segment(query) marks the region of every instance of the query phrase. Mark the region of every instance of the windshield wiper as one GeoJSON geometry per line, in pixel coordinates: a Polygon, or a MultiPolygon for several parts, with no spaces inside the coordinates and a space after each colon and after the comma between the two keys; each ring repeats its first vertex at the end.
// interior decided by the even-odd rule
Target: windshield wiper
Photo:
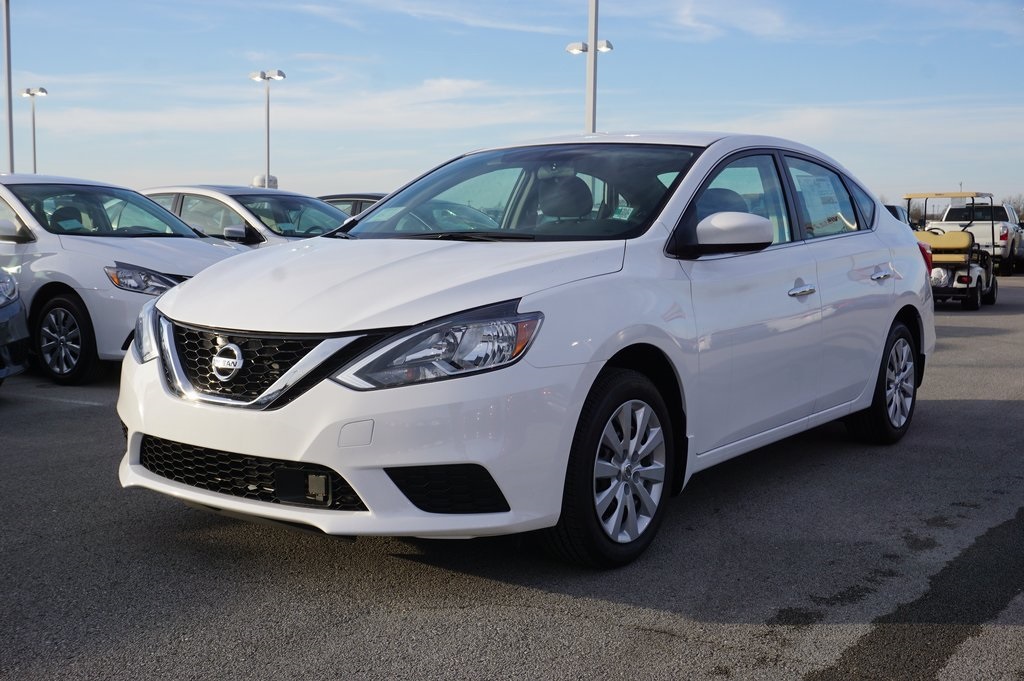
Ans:
{"type": "Polygon", "coordinates": [[[349,217],[336,228],[333,230],[323,235],[323,236],[333,238],[352,239],[356,239],[356,237],[348,233],[350,230],[358,224],[358,220],[354,217],[349,217]]]}
{"type": "Polygon", "coordinates": [[[399,238],[463,241],[479,241],[488,242],[511,241],[535,241],[535,235],[529,234],[510,232],[451,231],[443,232],[428,232],[405,235],[394,235],[399,238]]]}

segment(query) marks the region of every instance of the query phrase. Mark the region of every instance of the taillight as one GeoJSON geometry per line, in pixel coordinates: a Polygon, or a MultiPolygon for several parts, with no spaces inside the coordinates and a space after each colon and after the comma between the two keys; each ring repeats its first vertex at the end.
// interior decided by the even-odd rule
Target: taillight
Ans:
{"type": "Polygon", "coordinates": [[[1007,241],[1008,237],[1008,229],[1004,224],[1001,228],[999,240],[1002,241],[1007,241]]]}
{"type": "Polygon", "coordinates": [[[926,266],[927,271],[930,272],[933,266],[932,251],[930,245],[920,241],[918,241],[918,246],[926,266]]]}

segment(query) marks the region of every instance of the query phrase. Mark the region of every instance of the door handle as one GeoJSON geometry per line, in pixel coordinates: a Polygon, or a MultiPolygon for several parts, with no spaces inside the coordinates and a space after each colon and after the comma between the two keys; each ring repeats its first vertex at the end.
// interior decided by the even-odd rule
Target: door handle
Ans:
{"type": "Polygon", "coordinates": [[[816,293],[816,286],[808,284],[796,287],[787,292],[790,297],[802,297],[816,293]]]}
{"type": "Polygon", "coordinates": [[[873,281],[883,281],[893,276],[893,271],[889,270],[874,272],[869,278],[873,281]]]}

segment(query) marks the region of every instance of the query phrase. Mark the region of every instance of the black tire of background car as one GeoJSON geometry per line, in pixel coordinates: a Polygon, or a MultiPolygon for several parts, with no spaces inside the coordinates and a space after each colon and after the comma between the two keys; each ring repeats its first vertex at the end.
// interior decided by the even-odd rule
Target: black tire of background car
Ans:
{"type": "Polygon", "coordinates": [[[33,325],[33,360],[38,369],[56,383],[64,385],[78,385],[94,381],[102,372],[102,366],[97,356],[95,337],[90,318],[83,302],[73,294],[62,294],[52,298],[43,305],[38,314],[33,325]],[[47,318],[55,312],[61,311],[70,316],[80,333],[80,353],[78,359],[68,371],[62,373],[48,365],[42,351],[42,330],[47,318]]]}
{"type": "Polygon", "coordinates": [[[674,434],[665,401],[652,382],[643,374],[629,369],[607,368],[598,376],[584,403],[574,437],[567,466],[560,517],[557,525],[541,532],[541,538],[548,551],[557,557],[576,564],[598,568],[618,567],[633,561],[649,546],[663,521],[669,497],[674,468],[674,434]],[[640,400],[651,406],[661,423],[666,452],[664,485],[657,510],[644,532],[636,539],[627,543],[615,543],[604,533],[594,508],[594,483],[596,456],[604,428],[611,416],[624,404],[633,400],[640,400]]]}
{"type": "Polygon", "coordinates": [[[872,403],[868,408],[848,416],[845,421],[848,431],[855,437],[865,442],[882,445],[893,444],[899,441],[908,430],[916,409],[917,383],[917,376],[915,376],[912,400],[906,421],[899,428],[893,425],[888,414],[886,387],[886,375],[888,362],[894,346],[901,338],[908,343],[916,365],[918,358],[918,348],[912,335],[904,323],[896,320],[889,331],[876,381],[872,403]]]}
{"type": "Polygon", "coordinates": [[[1001,259],[999,269],[999,275],[1008,277],[1013,275],[1014,271],[1014,258],[1012,255],[1001,259]]]}

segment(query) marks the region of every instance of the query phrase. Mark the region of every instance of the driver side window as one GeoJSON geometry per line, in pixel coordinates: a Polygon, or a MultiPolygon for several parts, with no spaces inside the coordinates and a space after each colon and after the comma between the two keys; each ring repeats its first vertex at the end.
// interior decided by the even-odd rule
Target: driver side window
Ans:
{"type": "Polygon", "coordinates": [[[773,225],[773,244],[792,242],[792,233],[784,200],[780,178],[773,156],[769,154],[758,154],[736,158],[717,170],[708,184],[697,196],[685,213],[681,226],[683,241],[687,243],[695,243],[696,224],[708,216],[720,212],[738,212],[755,214],[768,219],[773,225]]]}
{"type": "Polygon", "coordinates": [[[212,237],[223,238],[224,227],[232,225],[246,226],[246,222],[241,215],[221,202],[205,196],[187,194],[183,196],[180,218],[189,225],[212,237]]]}

